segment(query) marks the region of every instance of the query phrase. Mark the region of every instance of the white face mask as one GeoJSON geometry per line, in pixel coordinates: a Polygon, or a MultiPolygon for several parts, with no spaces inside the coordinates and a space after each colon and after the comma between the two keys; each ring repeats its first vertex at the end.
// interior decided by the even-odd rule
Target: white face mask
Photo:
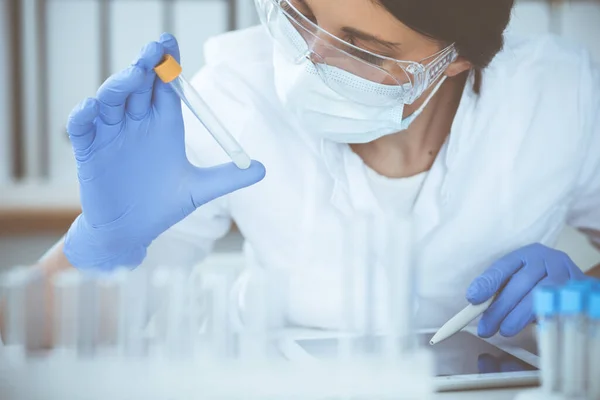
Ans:
{"type": "MultiPolygon", "coordinates": [[[[445,76],[440,80],[424,103],[411,115],[403,119],[404,103],[400,102],[394,106],[371,106],[354,102],[336,93],[321,79],[314,65],[307,59],[298,64],[292,61],[274,45],[274,75],[277,94],[284,107],[311,133],[325,139],[340,143],[368,143],[384,136],[406,130],[414,120],[418,117],[445,80],[445,76]]],[[[335,68],[337,73],[346,75],[345,79],[359,92],[362,86],[367,94],[373,91],[374,86],[380,86],[383,91],[389,91],[389,86],[372,82],[330,66],[322,66],[326,68],[335,68]]]]}

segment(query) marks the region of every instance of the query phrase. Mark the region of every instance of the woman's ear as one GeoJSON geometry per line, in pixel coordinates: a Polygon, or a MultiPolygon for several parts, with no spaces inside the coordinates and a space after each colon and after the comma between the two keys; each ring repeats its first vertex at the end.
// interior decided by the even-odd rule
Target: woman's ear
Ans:
{"type": "Polygon", "coordinates": [[[447,67],[445,73],[449,78],[454,77],[468,70],[472,69],[472,63],[467,60],[463,57],[459,56],[456,60],[447,67]]]}

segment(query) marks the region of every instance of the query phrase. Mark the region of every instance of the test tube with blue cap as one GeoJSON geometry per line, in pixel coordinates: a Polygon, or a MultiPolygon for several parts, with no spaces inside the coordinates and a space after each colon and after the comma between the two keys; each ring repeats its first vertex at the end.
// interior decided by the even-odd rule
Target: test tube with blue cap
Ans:
{"type": "Polygon", "coordinates": [[[556,288],[551,286],[538,287],[534,293],[534,308],[538,322],[537,331],[541,365],[541,387],[544,392],[549,393],[553,393],[559,390],[559,380],[560,376],[559,369],[559,330],[558,307],[558,292],[556,288]]]}
{"type": "Polygon", "coordinates": [[[600,399],[600,283],[596,282],[593,286],[590,292],[589,297],[587,314],[588,318],[588,397],[592,399],[600,399]]]}
{"type": "Polygon", "coordinates": [[[243,169],[250,168],[251,160],[236,139],[227,131],[208,105],[194,88],[185,78],[182,74],[182,66],[170,55],[166,55],[158,65],[154,69],[160,79],[164,82],[170,85],[183,102],[197,118],[208,131],[227,154],[238,168],[243,169]]]}
{"type": "Polygon", "coordinates": [[[587,296],[590,286],[588,283],[575,281],[568,284],[560,289],[559,294],[559,310],[561,315],[562,325],[561,339],[562,345],[561,364],[561,391],[563,395],[570,396],[582,396],[585,394],[586,368],[586,355],[585,348],[586,344],[587,328],[586,320],[587,296]]]}

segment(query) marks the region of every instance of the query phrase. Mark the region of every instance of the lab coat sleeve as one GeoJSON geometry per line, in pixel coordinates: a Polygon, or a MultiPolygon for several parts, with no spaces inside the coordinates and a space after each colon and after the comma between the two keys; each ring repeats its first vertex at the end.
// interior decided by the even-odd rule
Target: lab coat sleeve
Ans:
{"type": "Polygon", "coordinates": [[[600,249],[600,67],[589,62],[582,75],[581,91],[582,95],[581,100],[583,128],[586,136],[582,147],[584,156],[580,175],[568,220],[569,224],[587,234],[593,244],[600,249]]]}

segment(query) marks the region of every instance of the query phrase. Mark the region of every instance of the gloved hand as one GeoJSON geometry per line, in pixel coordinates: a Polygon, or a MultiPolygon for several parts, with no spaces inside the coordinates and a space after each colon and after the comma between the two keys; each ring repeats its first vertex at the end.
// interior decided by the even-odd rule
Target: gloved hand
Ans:
{"type": "Polygon", "coordinates": [[[535,319],[533,308],[533,294],[532,289],[539,284],[561,284],[569,280],[582,280],[587,279],[583,273],[565,253],[552,249],[540,244],[533,244],[521,248],[505,256],[496,262],[472,282],[467,291],[466,299],[473,304],[479,304],[487,300],[497,292],[499,292],[495,300],[482,316],[478,326],[478,334],[483,338],[491,337],[499,331],[502,336],[511,337],[517,334],[535,319]]]}
{"type": "Polygon", "coordinates": [[[99,89],[96,97],[83,101],[70,115],[67,128],[72,144],[77,165],[82,211],[69,230],[65,239],[64,252],[69,261],[78,269],[92,268],[108,270],[121,266],[135,267],[141,263],[151,242],[170,227],[189,215],[198,207],[218,197],[260,181],[265,175],[264,165],[253,161],[249,169],[240,170],[232,163],[203,169],[193,166],[186,157],[184,142],[184,127],[180,100],[171,87],[158,79],[153,69],[167,52],[179,61],[178,44],[173,36],[164,33],[158,42],[152,42],[143,49],[138,60],[128,68],[110,77],[99,89]]]}

